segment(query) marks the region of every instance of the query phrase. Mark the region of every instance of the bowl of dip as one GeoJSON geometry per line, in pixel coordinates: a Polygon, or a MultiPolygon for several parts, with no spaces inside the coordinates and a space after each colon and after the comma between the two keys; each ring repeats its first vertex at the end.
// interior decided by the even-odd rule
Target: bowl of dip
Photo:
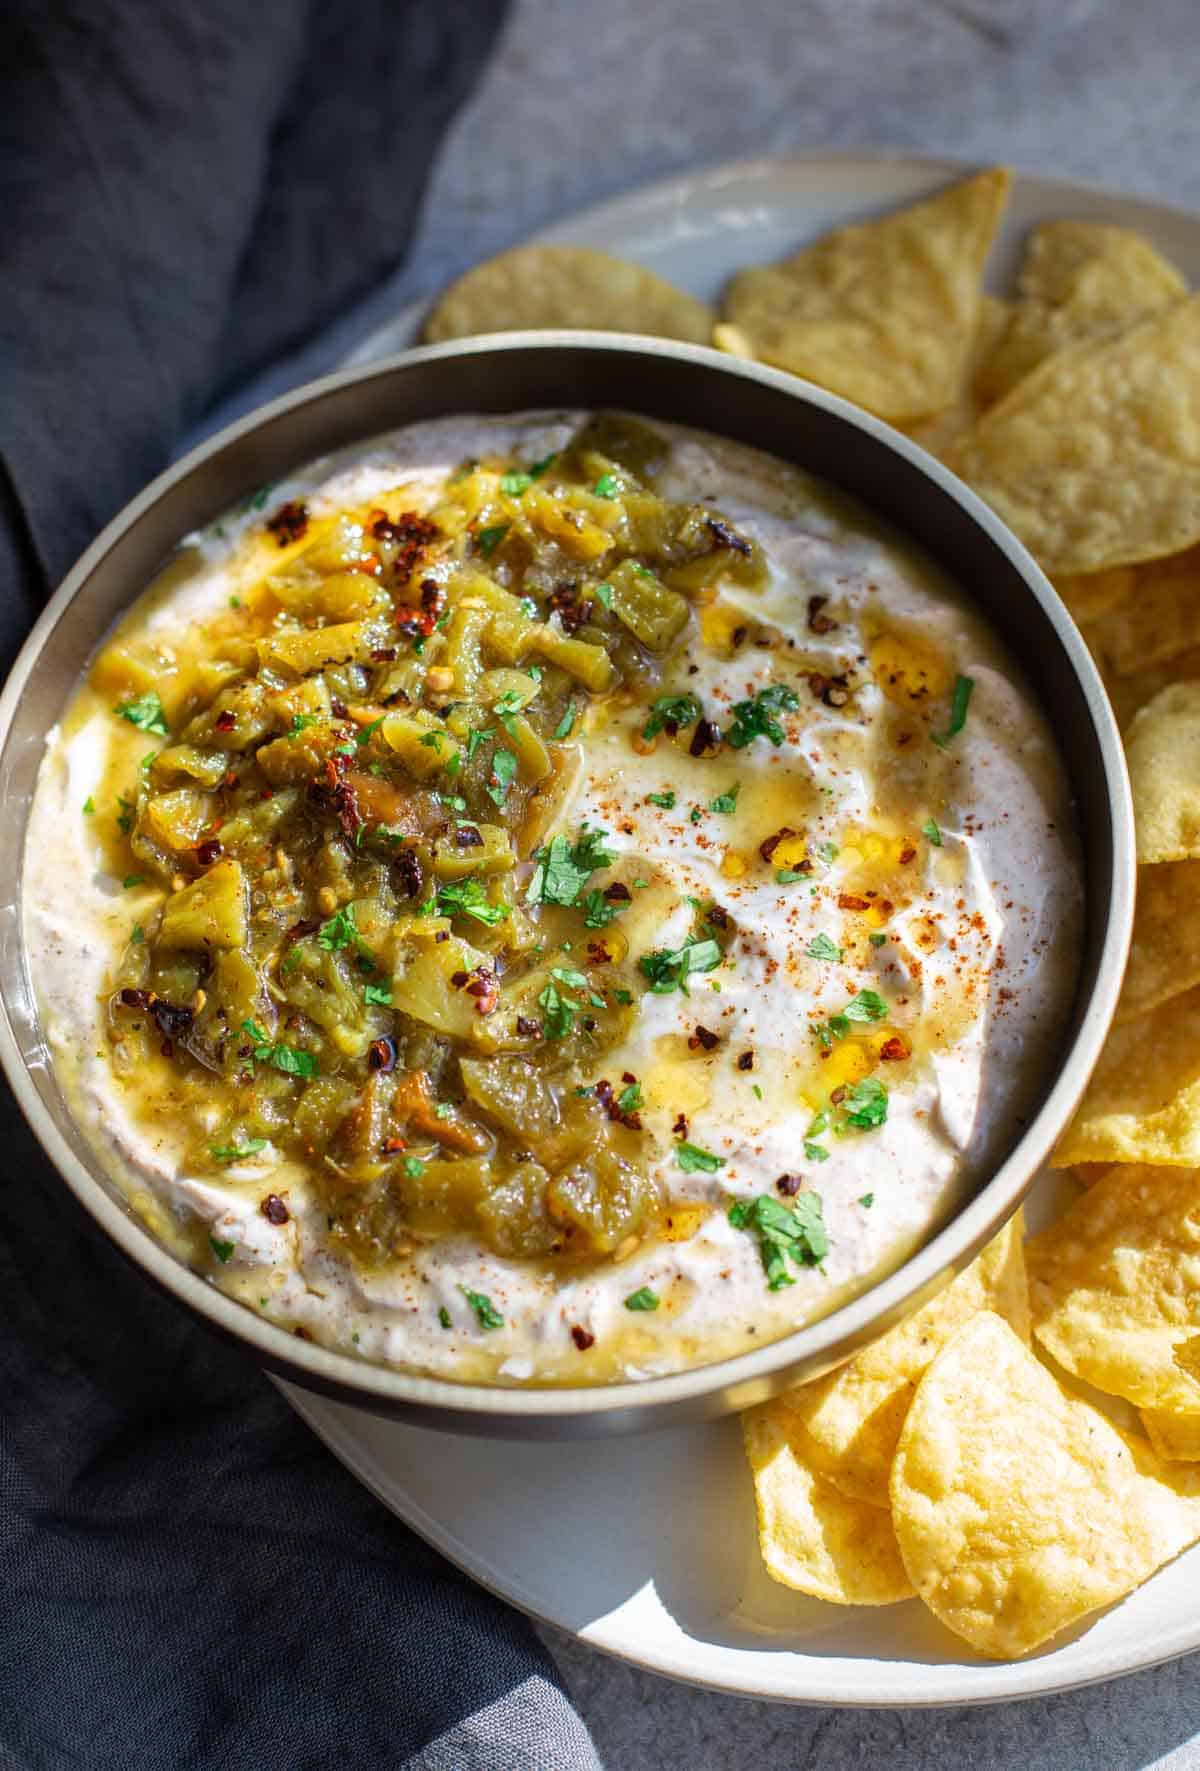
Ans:
{"type": "Polygon", "coordinates": [[[1082,1092],[1111,1021],[1133,914],[1133,823],[1116,727],[1083,641],[1047,581],[998,519],[945,469],[887,426],[794,378],[692,347],[612,336],[541,332],[432,347],[302,388],[233,426],[165,473],[101,534],[44,611],[0,700],[0,757],[8,811],[0,1059],[39,1140],[78,1200],[145,1273],[275,1372],[337,1398],[456,1430],[528,1436],[631,1430],[742,1407],[832,1366],[933,1294],[1011,1216],[1082,1092]]]}

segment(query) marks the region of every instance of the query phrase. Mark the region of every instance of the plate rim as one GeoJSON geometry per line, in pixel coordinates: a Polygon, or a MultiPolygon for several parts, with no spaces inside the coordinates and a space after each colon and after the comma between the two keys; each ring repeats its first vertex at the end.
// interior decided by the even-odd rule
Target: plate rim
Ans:
{"type": "MultiPolygon", "coordinates": [[[[331,1417],[326,1401],[273,1377],[282,1395],[314,1434],[385,1507],[470,1579],[538,1624],[560,1632],[609,1657],[685,1685],[747,1700],[800,1706],[864,1709],[955,1709],[1065,1694],[1153,1669],[1200,1649],[1200,1614],[1149,1653],[1139,1652],[1140,1634],[1105,1664],[1063,1675],[1055,1670],[1058,1651],[1052,1648],[1034,1659],[945,1665],[944,1689],[926,1696],[888,1690],[884,1696],[819,1692],[811,1678],[798,1689],[785,1689],[756,1677],[733,1682],[739,1649],[714,1645],[735,1661],[728,1681],[690,1670],[672,1654],[656,1658],[607,1634],[563,1622],[509,1591],[472,1561],[469,1548],[415,1502],[406,1513],[368,1472],[368,1460],[337,1423],[357,1411],[344,1404],[331,1417]],[[1018,1689],[998,1690],[989,1687],[1007,1677],[1018,1689]]],[[[572,234],[604,229],[620,232],[711,190],[741,187],[795,173],[810,177],[825,166],[868,172],[892,168],[948,177],[968,174],[990,164],[1010,164],[1014,187],[1037,185],[1051,201],[1081,199],[1120,205],[1125,216],[1195,230],[1200,252],[1200,210],[1089,180],[1056,177],[1016,164],[867,144],[860,147],[816,147],[791,153],[716,161],[671,174],[564,214],[513,245],[572,243],[572,234]]],[[[361,339],[344,360],[344,366],[361,365],[419,342],[419,325],[437,292],[416,296],[361,339]]],[[[805,1656],[782,1649],[781,1667],[805,1656]]],[[[827,1684],[829,1661],[811,1663],[824,1669],[827,1684]]],[[[630,1435],[623,1443],[634,1446],[641,1435],[630,1435]]],[[[615,241],[604,249],[621,252],[615,241]]]]}

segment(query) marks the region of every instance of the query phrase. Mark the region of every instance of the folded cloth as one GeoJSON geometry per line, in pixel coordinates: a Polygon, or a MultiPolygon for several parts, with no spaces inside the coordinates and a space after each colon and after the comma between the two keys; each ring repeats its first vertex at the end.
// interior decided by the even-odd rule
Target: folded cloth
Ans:
{"type": "MultiPolygon", "coordinates": [[[[446,1771],[597,1771],[597,1757],[530,1625],[463,1578],[401,1526],[315,1442],[245,1355],[211,1335],[124,1263],[52,1175],[6,1091],[0,1109],[5,1155],[0,1216],[0,1765],[48,1771],[83,1765],[90,1771],[294,1771],[338,1765],[446,1771]]],[[[9,659],[44,595],[107,518],[168,459],[179,434],[222,391],[301,341],[402,257],[438,138],[490,48],[503,8],[486,0],[360,0],[354,8],[320,0],[8,0],[0,81],[0,655],[9,659]]]]}

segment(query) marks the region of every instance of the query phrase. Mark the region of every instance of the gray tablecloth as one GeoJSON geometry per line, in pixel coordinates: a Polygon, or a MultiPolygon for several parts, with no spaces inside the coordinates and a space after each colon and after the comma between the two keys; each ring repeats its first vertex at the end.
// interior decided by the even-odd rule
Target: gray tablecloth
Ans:
{"type": "MultiPolygon", "coordinates": [[[[730,158],[829,146],[880,145],[1009,162],[1033,171],[1088,179],[1178,203],[1200,205],[1199,0],[736,0],[518,0],[511,26],[477,96],[455,125],[435,177],[421,230],[404,273],[288,369],[292,377],[327,367],[370,326],[480,258],[572,210],[670,173],[730,158]]],[[[718,1768],[887,1766],[889,1771],[1125,1771],[1200,1768],[1200,1684],[1194,1659],[1064,1697],[965,1711],[866,1713],[757,1704],[680,1687],[613,1662],[562,1636],[547,1636],[610,1771],[714,1771],[718,1768]]]]}

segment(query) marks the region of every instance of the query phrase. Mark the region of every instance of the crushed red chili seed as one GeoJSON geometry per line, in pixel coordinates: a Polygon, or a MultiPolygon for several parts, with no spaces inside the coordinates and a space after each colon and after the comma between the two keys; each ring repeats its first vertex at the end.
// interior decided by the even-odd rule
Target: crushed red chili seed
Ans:
{"type": "Polygon", "coordinates": [[[260,1210],[271,1224],[280,1226],[289,1222],[290,1214],[284,1201],[276,1194],[269,1194],[261,1203],[260,1210]]]}
{"type": "Polygon", "coordinates": [[[880,1058],[885,1061],[898,1061],[906,1059],[911,1055],[910,1050],[906,1043],[901,1037],[893,1035],[884,1041],[880,1049],[880,1058]]]}
{"type": "Polygon", "coordinates": [[[585,1351],[591,1348],[595,1341],[595,1335],[578,1325],[571,1327],[571,1337],[577,1349],[581,1351],[585,1351]]]}
{"type": "Polygon", "coordinates": [[[281,505],[266,522],[266,529],[274,535],[279,546],[283,547],[301,539],[308,528],[309,514],[307,505],[303,501],[295,500],[281,505]]]}

